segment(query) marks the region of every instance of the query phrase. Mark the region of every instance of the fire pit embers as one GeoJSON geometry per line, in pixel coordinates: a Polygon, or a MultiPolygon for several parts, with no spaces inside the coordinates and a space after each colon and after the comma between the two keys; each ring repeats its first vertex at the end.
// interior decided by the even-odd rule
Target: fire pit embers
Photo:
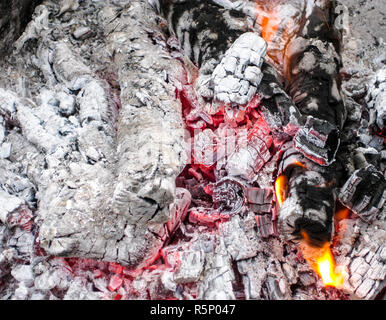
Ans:
{"type": "MultiPolygon", "coordinates": [[[[71,63],[61,68],[56,60],[54,68],[58,78],[52,78],[48,53],[41,71],[61,84],[53,90],[48,81],[37,85],[59,93],[52,106],[58,113],[49,121],[33,116],[34,122],[28,124],[29,115],[46,110],[40,107],[19,106],[9,113],[0,105],[0,138],[2,163],[10,173],[9,164],[20,165],[16,171],[25,172],[38,189],[39,206],[34,208],[40,220],[38,226],[31,225],[31,213],[20,206],[0,228],[0,277],[6,281],[6,293],[0,297],[24,298],[33,297],[59,298],[168,299],[244,298],[265,299],[323,299],[348,298],[340,291],[332,288],[324,289],[319,274],[327,286],[339,270],[334,268],[332,254],[337,258],[337,264],[346,266],[352,288],[345,282],[345,289],[367,299],[373,297],[384,280],[383,209],[384,194],[376,193],[369,201],[378,212],[357,206],[365,217],[374,218],[369,224],[350,214],[335,223],[337,235],[332,231],[335,194],[341,183],[339,162],[343,157],[334,138],[342,131],[342,147],[352,146],[341,127],[345,116],[339,100],[339,82],[336,76],[339,54],[332,49],[328,31],[332,33],[331,8],[323,7],[328,1],[285,1],[274,11],[265,0],[258,11],[263,16],[256,18],[255,1],[162,1],[162,5],[174,7],[167,15],[181,45],[166,31],[166,21],[155,15],[145,2],[132,0],[128,6],[93,2],[99,10],[97,21],[106,28],[103,36],[87,34],[102,44],[108,43],[121,86],[120,123],[116,122],[117,112],[110,108],[109,88],[85,67],[72,82],[71,63]],[[228,49],[233,43],[240,45],[244,32],[252,31],[244,36],[258,39],[258,33],[274,48],[259,67],[243,62],[228,49]],[[96,258],[104,261],[76,258],[54,258],[40,255],[36,266],[30,251],[36,230],[43,225],[40,238],[47,239],[51,226],[63,227],[63,237],[56,236],[52,243],[35,243],[33,248],[50,247],[56,254],[96,258]],[[314,274],[299,252],[299,239],[330,255],[322,255],[314,274]],[[194,139],[192,159],[174,183],[175,175],[179,172],[184,146],[182,134],[183,121],[194,139]],[[228,73],[218,81],[217,89],[229,98],[228,106],[218,101],[212,104],[217,88],[210,84],[218,74],[212,72],[220,65],[228,73]],[[44,135],[44,141],[38,141],[35,133],[57,132],[58,116],[80,120],[80,125],[59,127],[61,135],[44,135]],[[55,149],[55,143],[72,139],[80,143],[70,147],[64,160],[45,151],[55,149]],[[306,45],[296,52],[283,50],[299,35],[306,45]],[[158,165],[168,155],[177,156],[177,166],[158,165]],[[28,138],[41,149],[27,148],[36,158],[24,156],[28,138]],[[238,139],[227,154],[228,129],[238,139]],[[75,218],[85,227],[66,234],[75,218]],[[295,68],[283,70],[278,65],[289,57],[295,68]],[[166,141],[160,153],[152,152],[151,145],[166,141]],[[258,25],[247,28],[248,9],[258,25]],[[226,78],[235,87],[236,93],[220,83],[226,78]],[[162,141],[153,138],[160,129],[167,137],[162,141]],[[288,90],[292,98],[285,92],[282,80],[290,80],[288,90]],[[45,180],[52,188],[47,192],[40,175],[43,171],[45,180]],[[174,112],[180,108],[179,99],[183,108],[183,120],[174,112]],[[276,232],[277,212],[279,207],[280,235],[276,232]],[[63,86],[73,88],[59,98],[63,86]],[[239,106],[245,96],[250,103],[239,106]],[[68,216],[58,222],[56,214],[68,216]],[[78,158],[65,162],[79,151],[78,158]],[[278,183],[274,194],[273,187],[276,176],[278,183]],[[19,112],[17,122],[10,118],[19,112]],[[105,261],[116,261],[131,268],[105,261]],[[143,154],[143,162],[134,160],[143,154]],[[115,140],[120,146],[115,154],[115,140]],[[119,188],[115,183],[120,172],[119,188]],[[286,79],[288,70],[295,72],[286,79]],[[153,49],[160,55],[150,55],[153,49]],[[249,100],[255,86],[255,95],[249,100]]],[[[59,25],[73,15],[74,21],[94,13],[88,7],[92,1],[82,1],[78,11],[57,16],[49,14],[56,6],[53,0],[52,7],[44,5],[46,20],[59,27],[52,33],[48,27],[44,41],[37,30],[38,53],[33,43],[19,58],[32,57],[43,64],[41,53],[50,48],[58,30],[61,37],[67,38],[59,25]]],[[[353,190],[352,202],[368,203],[356,192],[369,179],[353,174],[346,190],[353,190]]],[[[74,37],[68,44],[71,52],[80,49],[81,57],[94,42],[74,37]]],[[[37,200],[23,192],[6,187],[6,192],[28,202],[37,200]]],[[[377,162],[380,155],[370,150],[366,155],[370,163],[377,162]]],[[[376,149],[381,151],[382,133],[374,126],[378,139],[376,149]]],[[[90,61],[100,68],[99,56],[92,56],[90,61]]],[[[245,49],[251,61],[253,44],[245,49]]],[[[159,1],[150,1],[162,13],[159,1]]],[[[372,112],[368,123],[375,124],[372,112]]],[[[37,86],[26,76],[27,84],[37,86]]],[[[381,114],[378,103],[372,107],[381,114]]],[[[0,173],[1,187],[6,179],[0,173]]],[[[377,100],[378,90],[370,99],[377,100]]]]}

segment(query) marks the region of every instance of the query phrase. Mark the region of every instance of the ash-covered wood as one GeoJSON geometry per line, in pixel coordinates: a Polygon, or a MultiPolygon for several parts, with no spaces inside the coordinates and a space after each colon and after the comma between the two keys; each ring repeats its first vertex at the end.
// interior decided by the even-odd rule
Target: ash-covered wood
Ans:
{"type": "Polygon", "coordinates": [[[335,158],[340,142],[340,134],[338,129],[333,125],[327,121],[312,117],[308,115],[305,125],[299,129],[294,139],[294,145],[310,159],[322,165],[329,165],[335,158]]]}
{"type": "Polygon", "coordinates": [[[25,141],[15,141],[10,134],[8,139],[15,152],[20,152],[28,141],[37,147],[34,151],[44,154],[43,170],[33,177],[39,190],[38,197],[37,223],[39,227],[38,243],[49,253],[58,256],[78,256],[116,261],[126,265],[147,264],[156,257],[165,240],[178,224],[185,204],[172,217],[169,208],[175,198],[175,178],[184,166],[185,149],[180,104],[174,98],[175,85],[167,82],[180,76],[181,63],[172,58],[162,42],[163,32],[158,26],[158,19],[147,4],[138,2],[130,5],[124,20],[117,19],[118,7],[106,6],[97,17],[99,24],[103,26],[115,65],[119,71],[118,80],[122,89],[119,101],[112,95],[112,89],[107,81],[99,78],[94,70],[82,60],[68,41],[52,40],[46,29],[49,13],[61,8],[45,6],[39,8],[36,20],[32,21],[25,33],[18,41],[18,50],[25,50],[24,43],[33,37],[41,41],[40,46],[45,47],[51,52],[48,66],[44,59],[36,62],[49,81],[48,87],[41,91],[37,107],[32,100],[20,99],[13,91],[1,91],[1,114],[21,128],[25,141]],[[139,41],[118,29],[117,25],[143,37],[139,41]],[[174,220],[167,230],[166,223],[170,218],[174,220]],[[152,37],[157,38],[159,45],[153,43],[152,37]],[[151,51],[146,60],[142,58],[151,51]]]}
{"type": "Polygon", "coordinates": [[[246,32],[239,37],[226,52],[220,63],[216,67],[213,72],[211,77],[209,86],[213,86],[214,96],[214,100],[228,104],[246,105],[252,99],[261,80],[263,75],[260,69],[266,52],[266,44],[264,40],[256,34],[251,32],[246,32]]]}
{"type": "Polygon", "coordinates": [[[386,214],[386,208],[385,204],[386,198],[386,180],[382,173],[377,170],[374,166],[370,165],[365,168],[356,170],[346,182],[344,186],[341,188],[339,196],[340,201],[351,210],[360,216],[364,220],[367,222],[372,222],[377,219],[378,219],[386,214]]]}
{"type": "Polygon", "coordinates": [[[279,232],[288,240],[300,239],[303,237],[302,232],[306,232],[313,244],[319,246],[326,242],[330,241],[333,230],[333,219],[335,198],[332,188],[328,186],[328,182],[324,180],[322,176],[316,172],[312,171],[306,171],[295,175],[289,181],[289,196],[280,208],[279,217],[279,232]]]}
{"type": "Polygon", "coordinates": [[[119,156],[117,167],[117,184],[114,191],[114,207],[121,214],[125,215],[132,223],[145,224],[150,220],[154,223],[165,223],[169,217],[168,206],[173,202],[175,190],[175,178],[185,165],[185,146],[180,103],[174,99],[177,78],[183,71],[181,64],[170,56],[163,38],[163,30],[157,24],[157,19],[150,7],[139,2],[133,4],[128,8],[125,18],[120,19],[116,17],[120,12],[112,7],[103,9],[100,15],[105,27],[110,52],[119,71],[118,75],[121,88],[121,102],[122,106],[118,120],[117,139],[117,152],[119,156]],[[155,45],[152,41],[152,37],[158,39],[159,45],[155,45]],[[121,33],[127,29],[131,31],[127,33],[121,33]],[[143,20],[147,21],[145,25],[143,20]]]}
{"type": "Polygon", "coordinates": [[[369,120],[370,124],[377,124],[379,131],[384,131],[386,124],[386,112],[385,108],[386,100],[386,67],[383,67],[374,75],[369,85],[368,92],[366,96],[367,104],[370,109],[370,118],[369,120]]]}
{"type": "Polygon", "coordinates": [[[307,21],[287,46],[285,54],[287,58],[286,69],[286,80],[288,84],[288,91],[302,114],[316,118],[315,123],[327,121],[329,125],[316,125],[306,124],[306,128],[299,132],[296,142],[297,147],[311,160],[316,160],[323,165],[328,165],[334,160],[336,152],[339,146],[339,132],[345,121],[347,112],[340,94],[340,82],[338,76],[340,65],[340,59],[337,46],[338,34],[333,28],[333,12],[334,6],[328,1],[322,1],[321,3],[310,8],[311,13],[307,15],[307,21]],[[307,127],[311,125],[315,133],[309,133],[307,127]],[[331,136],[328,140],[328,134],[325,130],[331,132],[331,136]]]}

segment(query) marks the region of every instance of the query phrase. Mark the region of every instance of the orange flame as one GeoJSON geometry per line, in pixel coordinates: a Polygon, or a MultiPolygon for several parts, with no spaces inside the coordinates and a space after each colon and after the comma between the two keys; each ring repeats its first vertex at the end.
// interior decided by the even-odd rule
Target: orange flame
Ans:
{"type": "MultiPolygon", "coordinates": [[[[281,175],[276,179],[275,184],[275,191],[276,197],[279,207],[281,207],[283,202],[286,200],[288,189],[288,179],[285,175],[281,175]]],[[[292,165],[297,166],[299,166],[306,169],[306,166],[302,163],[297,160],[292,161],[292,165]]]]}
{"type": "Polygon", "coordinates": [[[276,198],[278,202],[279,208],[280,206],[281,208],[282,204],[286,198],[287,189],[288,181],[287,177],[285,175],[281,175],[276,179],[275,184],[275,188],[276,198]]]}
{"type": "Polygon", "coordinates": [[[336,267],[335,262],[333,255],[331,251],[329,242],[327,242],[321,247],[314,247],[309,244],[309,237],[307,233],[302,229],[301,234],[303,235],[304,241],[302,242],[300,247],[304,257],[311,267],[321,278],[325,286],[330,286],[338,288],[342,287],[344,278],[342,273],[338,272],[336,267]]]}
{"type": "Polygon", "coordinates": [[[347,219],[349,215],[349,209],[347,208],[342,208],[342,209],[335,213],[335,218],[338,222],[342,220],[347,219]]]}
{"type": "Polygon", "coordinates": [[[342,274],[334,272],[336,268],[335,263],[330,247],[328,243],[326,243],[324,249],[324,253],[317,259],[318,273],[321,277],[325,286],[341,287],[343,284],[343,278],[342,274]]]}

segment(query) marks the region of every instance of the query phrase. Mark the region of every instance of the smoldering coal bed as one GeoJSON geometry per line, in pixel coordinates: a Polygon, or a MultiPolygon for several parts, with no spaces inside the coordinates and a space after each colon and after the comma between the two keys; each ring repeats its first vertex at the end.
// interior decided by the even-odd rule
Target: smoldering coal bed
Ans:
{"type": "MultiPolygon", "coordinates": [[[[370,299],[381,298],[384,293],[386,251],[385,247],[386,155],[384,129],[386,74],[381,40],[364,54],[360,49],[367,45],[351,20],[352,1],[247,1],[216,0],[108,1],[46,0],[36,7],[31,20],[0,67],[5,76],[0,86],[0,299],[370,299]]],[[[4,41],[11,41],[10,29],[19,30],[18,21],[9,21],[9,28],[2,28],[4,41]]],[[[385,5],[380,3],[375,11],[382,12],[385,5]]],[[[361,14],[366,15],[366,3],[361,14]]]]}

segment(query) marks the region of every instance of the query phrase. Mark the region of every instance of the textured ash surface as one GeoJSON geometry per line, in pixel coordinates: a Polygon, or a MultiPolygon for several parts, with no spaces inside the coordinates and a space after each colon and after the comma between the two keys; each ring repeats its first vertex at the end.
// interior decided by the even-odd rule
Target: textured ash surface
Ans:
{"type": "MultiPolygon", "coordinates": [[[[0,78],[0,299],[345,299],[349,298],[374,299],[384,286],[386,270],[385,192],[360,194],[373,206],[360,208],[355,205],[358,172],[373,165],[380,186],[384,185],[386,162],[384,138],[378,134],[384,129],[385,101],[384,50],[382,17],[385,6],[381,1],[364,1],[359,8],[356,1],[343,1],[349,9],[342,17],[343,38],[340,51],[343,102],[348,111],[346,125],[342,128],[340,148],[333,167],[322,168],[292,149],[280,159],[271,155],[269,137],[284,141],[294,135],[293,127],[305,123],[297,107],[303,93],[287,94],[280,80],[280,72],[260,60],[240,73],[231,71],[251,62],[253,48],[246,48],[248,60],[232,64],[230,46],[243,44],[241,35],[256,21],[253,31],[261,32],[261,9],[256,9],[255,2],[216,0],[209,5],[232,31],[224,34],[229,38],[220,45],[214,41],[212,50],[203,50],[216,33],[222,35],[214,19],[208,27],[213,33],[203,33],[203,37],[186,42],[195,16],[180,0],[167,1],[185,9],[174,14],[179,16],[187,9],[182,23],[170,26],[174,11],[165,12],[165,19],[146,1],[121,1],[64,0],[46,1],[35,9],[33,18],[17,41],[23,23],[14,26],[1,41],[14,51],[0,61],[0,70],[5,76],[0,78]],[[261,93],[262,112],[270,130],[263,127],[251,144],[238,147],[226,167],[230,176],[251,184],[245,193],[249,203],[224,221],[211,225],[206,224],[188,208],[193,196],[185,189],[176,187],[175,182],[186,163],[183,116],[175,93],[194,78],[205,103],[215,94],[220,101],[222,87],[203,87],[210,79],[215,84],[221,67],[229,68],[230,78],[248,82],[248,86],[237,86],[239,96],[227,93],[223,99],[242,104],[248,102],[250,88],[261,93]],[[293,173],[292,185],[300,185],[302,180],[326,186],[328,199],[316,216],[332,235],[333,251],[338,265],[345,269],[344,291],[326,288],[301,256],[297,244],[277,236],[271,220],[274,180],[278,171],[286,172],[294,154],[304,160],[311,170],[298,175],[293,173]],[[356,213],[329,225],[332,219],[331,199],[349,188],[353,193],[340,200],[356,213]],[[331,190],[329,183],[333,175],[337,182],[331,190]],[[192,63],[202,66],[196,74],[192,63]],[[250,164],[259,169],[250,171],[250,164]]],[[[278,10],[285,19],[301,22],[310,13],[304,1],[273,1],[266,12],[278,10]]],[[[296,23],[280,40],[269,43],[266,61],[276,66],[281,63],[280,48],[286,45],[285,39],[299,30],[296,23]]],[[[298,206],[305,216],[315,214],[302,208],[302,189],[297,189],[282,208],[282,222],[298,206]]],[[[221,132],[207,129],[201,143],[221,132]]],[[[340,128],[342,117],[340,109],[333,124],[340,128]]],[[[154,6],[160,8],[159,1],[148,1],[154,6]]]]}

